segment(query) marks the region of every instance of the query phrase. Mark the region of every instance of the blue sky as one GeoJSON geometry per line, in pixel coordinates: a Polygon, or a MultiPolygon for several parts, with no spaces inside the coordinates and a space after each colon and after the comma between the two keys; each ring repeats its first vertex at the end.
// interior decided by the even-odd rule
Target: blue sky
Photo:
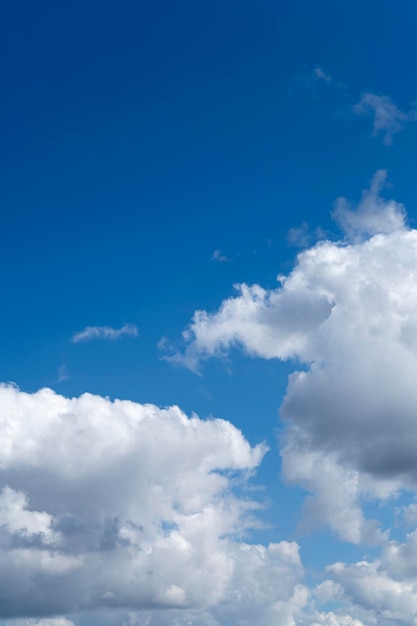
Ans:
{"type": "Polygon", "coordinates": [[[4,447],[0,449],[0,536],[5,565],[0,570],[0,617],[7,626],[92,626],[96,624],[221,626],[254,623],[264,626],[412,626],[417,624],[417,573],[412,563],[417,520],[413,373],[417,358],[417,259],[415,255],[415,148],[417,140],[417,85],[413,77],[417,10],[412,2],[269,2],[129,2],[11,3],[0,8],[0,46],[2,58],[1,244],[2,296],[0,373],[4,447]],[[193,575],[198,569],[212,591],[207,595],[193,575]],[[119,582],[101,575],[101,569],[119,572],[119,582]],[[151,571],[159,582],[152,585],[144,573],[151,571]],[[163,410],[178,405],[181,415],[163,410]]]}

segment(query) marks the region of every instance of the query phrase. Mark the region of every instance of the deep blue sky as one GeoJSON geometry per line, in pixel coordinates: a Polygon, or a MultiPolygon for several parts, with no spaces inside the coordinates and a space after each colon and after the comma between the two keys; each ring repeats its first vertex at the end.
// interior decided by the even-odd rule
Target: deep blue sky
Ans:
{"type": "Polygon", "coordinates": [[[415,6],[405,2],[394,15],[392,2],[336,4],[332,2],[219,2],[6,3],[1,9],[2,101],[1,201],[2,205],[1,257],[3,298],[1,378],[33,388],[50,382],[56,368],[65,361],[71,370],[68,393],[91,387],[100,391],[104,376],[108,394],[133,394],[150,367],[153,376],[176,376],[155,360],[154,346],[160,336],[177,334],[197,307],[214,308],[236,280],[272,284],[278,272],[288,267],[295,252],[286,245],[286,231],[304,220],[328,228],[331,205],[338,195],[357,196],[377,167],[387,167],[405,202],[412,193],[414,131],[398,137],[392,151],[369,139],[370,121],[355,119],[350,110],[363,90],[393,94],[399,107],[407,107],[417,94],[407,76],[412,73],[417,44],[413,32],[415,6]],[[104,371],[94,372],[94,361],[66,346],[69,335],[87,325],[118,325],[127,320],[139,324],[142,338],[133,346],[116,347],[104,371]],[[305,86],[311,71],[319,65],[344,86],[321,84],[305,86]],[[232,264],[209,263],[215,248],[236,260],[232,264]]]}
{"type": "MultiPolygon", "coordinates": [[[[332,1],[139,1],[5,2],[0,9],[1,97],[1,207],[0,256],[2,303],[0,310],[0,381],[13,381],[28,392],[47,385],[68,396],[86,391],[164,405],[176,403],[186,410],[231,419],[253,443],[266,439],[273,449],[279,423],[276,414],[285,390],[288,365],[233,357],[227,365],[215,361],[204,366],[202,377],[162,361],[156,344],[163,335],[175,342],[197,308],[214,310],[237,282],[256,282],[272,288],[277,274],[290,271],[297,249],[288,244],[287,231],[305,221],[336,236],[338,230],[329,217],[334,200],[341,195],[356,199],[377,169],[387,168],[397,200],[405,203],[412,220],[417,130],[411,125],[388,146],[372,136],[371,119],[357,117],[351,109],[364,91],[388,95],[405,111],[417,97],[415,75],[417,6],[410,1],[396,5],[391,1],[341,3],[332,1]],[[140,337],[72,345],[71,335],[90,325],[119,327],[125,322],[138,325],[140,337]],[[317,66],[333,78],[329,83],[311,78],[317,66]],[[218,249],[231,260],[219,263],[210,259],[218,249]],[[64,368],[69,379],[58,382],[60,368],[64,368]]],[[[280,467],[277,454],[265,460],[264,476],[273,484],[280,467]]],[[[295,489],[287,502],[300,501],[295,489]]]]}

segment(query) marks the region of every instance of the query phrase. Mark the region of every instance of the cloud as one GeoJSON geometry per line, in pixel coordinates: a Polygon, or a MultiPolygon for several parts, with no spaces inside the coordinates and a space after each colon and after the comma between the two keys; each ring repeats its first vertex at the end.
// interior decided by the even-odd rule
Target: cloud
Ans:
{"type": "Polygon", "coordinates": [[[282,446],[283,476],[290,484],[300,484],[311,492],[304,506],[307,528],[326,523],[343,539],[355,543],[383,544],[388,538],[375,521],[367,520],[362,508],[369,499],[385,501],[402,490],[417,489],[417,457],[415,453],[417,390],[413,374],[417,369],[417,231],[407,228],[404,208],[394,201],[382,199],[379,194],[386,173],[378,172],[355,209],[346,203],[336,205],[336,216],[347,237],[339,242],[323,241],[300,253],[293,270],[286,276],[279,276],[280,285],[275,289],[265,289],[259,285],[236,285],[237,295],[224,301],[216,312],[197,311],[184,334],[185,350],[175,358],[191,369],[199,369],[206,358],[226,356],[237,347],[248,355],[268,359],[293,360],[295,364],[280,411],[287,427],[286,439],[282,446]]]}
{"type": "Polygon", "coordinates": [[[64,364],[60,366],[58,370],[58,377],[56,381],[56,383],[59,383],[67,381],[70,378],[68,372],[67,373],[67,368],[65,364],[64,364]]]}
{"type": "Polygon", "coordinates": [[[349,605],[352,612],[361,613],[365,622],[371,624],[376,623],[380,626],[389,626],[393,624],[403,624],[407,626],[414,626],[417,622],[417,586],[416,579],[417,533],[415,531],[409,535],[404,543],[400,544],[394,541],[388,543],[379,559],[372,561],[365,560],[351,564],[339,562],[327,567],[327,572],[336,583],[338,599],[349,605]]]}
{"type": "Polygon", "coordinates": [[[331,75],[320,66],[317,66],[312,69],[305,69],[295,76],[294,82],[294,86],[302,90],[309,90],[313,95],[320,90],[320,87],[329,86],[340,88],[345,88],[344,84],[334,79],[332,75],[331,75]]]}
{"type": "Polygon", "coordinates": [[[385,185],[387,174],[386,170],[378,170],[372,179],[370,189],[363,192],[361,200],[357,206],[353,208],[345,198],[340,198],[336,201],[333,216],[349,239],[353,240],[366,238],[373,235],[393,232],[405,228],[406,213],[403,205],[393,200],[388,201],[380,197],[380,193],[385,185]]]}
{"type": "Polygon", "coordinates": [[[34,394],[23,393],[15,387],[1,385],[0,396],[0,619],[21,619],[23,623],[47,626],[71,626],[64,616],[82,612],[114,611],[116,623],[124,623],[117,611],[134,611],[142,616],[152,609],[148,624],[238,624],[240,616],[251,615],[252,622],[265,626],[286,622],[279,617],[291,614],[286,605],[292,602],[303,574],[297,543],[284,541],[265,546],[244,542],[245,533],[254,525],[257,503],[249,499],[246,487],[267,449],[261,444],[252,448],[238,429],[225,420],[202,420],[195,416],[188,417],[177,407],[166,408],[108,399],[87,394],[70,400],[46,388],[34,394]]]}
{"type": "Polygon", "coordinates": [[[356,619],[348,615],[337,615],[332,612],[327,613],[321,613],[316,616],[317,621],[310,625],[312,626],[365,626],[362,621],[356,619]]]}
{"type": "MultiPolygon", "coordinates": [[[[357,563],[332,563],[326,570],[326,580],[310,590],[303,582],[304,572],[297,542],[283,540],[265,545],[246,541],[247,532],[256,526],[257,503],[249,498],[251,476],[260,464],[267,449],[261,444],[252,448],[237,428],[227,421],[186,416],[178,407],[159,408],[154,405],[107,399],[89,394],[69,399],[46,388],[30,395],[13,386],[0,385],[0,619],[8,626],[145,626],[228,626],[232,624],[258,624],[262,626],[364,626],[370,624],[390,626],[395,618],[405,625],[414,626],[417,595],[415,591],[417,532],[410,533],[404,543],[384,541],[380,560],[357,563]],[[323,608],[329,602],[332,610],[323,608]]],[[[351,472],[352,498],[337,464],[312,471],[302,465],[308,457],[292,458],[307,478],[327,471],[322,483],[333,480],[334,488],[319,505],[345,515],[346,539],[355,541],[347,529],[365,524],[355,504],[356,476],[351,472]]]]}
{"type": "Polygon", "coordinates": [[[393,139],[393,135],[403,130],[406,124],[415,119],[415,112],[412,108],[407,114],[396,106],[388,96],[378,95],[370,92],[366,92],[361,95],[359,102],[353,107],[353,111],[358,115],[363,116],[373,116],[373,136],[381,134],[385,145],[390,145],[393,139]]]}
{"type": "Polygon", "coordinates": [[[87,326],[84,330],[76,332],[71,339],[73,343],[87,342],[100,339],[112,340],[116,340],[123,336],[138,337],[138,329],[136,325],[132,324],[124,324],[121,328],[117,329],[109,326],[87,326]]]}
{"type": "Polygon", "coordinates": [[[332,77],[321,68],[319,67],[315,67],[312,73],[312,78],[317,81],[323,81],[326,83],[331,83],[333,79],[332,78],[332,77]]]}
{"type": "Polygon", "coordinates": [[[226,262],[230,260],[227,256],[223,255],[221,250],[215,250],[212,255],[211,260],[219,262],[226,262]]]}
{"type": "Polygon", "coordinates": [[[309,247],[312,243],[322,239],[326,238],[325,232],[322,228],[318,227],[312,231],[309,226],[307,222],[303,221],[298,227],[293,227],[289,229],[287,236],[288,243],[293,246],[301,248],[305,248],[309,247]]]}

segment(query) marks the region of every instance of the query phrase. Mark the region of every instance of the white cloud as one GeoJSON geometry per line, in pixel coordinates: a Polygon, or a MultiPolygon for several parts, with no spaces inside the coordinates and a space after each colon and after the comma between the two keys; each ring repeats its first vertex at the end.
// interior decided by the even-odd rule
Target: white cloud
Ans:
{"type": "Polygon", "coordinates": [[[223,254],[221,250],[215,250],[212,255],[211,260],[219,262],[228,262],[230,259],[226,256],[223,254]]]}
{"type": "Polygon", "coordinates": [[[315,67],[312,74],[314,79],[319,81],[323,81],[326,83],[331,83],[332,81],[332,77],[321,68],[319,67],[315,67]]]}
{"type": "Polygon", "coordinates": [[[317,615],[316,617],[319,621],[313,623],[311,626],[364,626],[363,622],[360,621],[348,615],[337,615],[332,612],[327,613],[322,613],[317,615]]]}
{"type": "Polygon", "coordinates": [[[59,383],[67,381],[70,378],[68,372],[67,373],[67,368],[65,364],[64,364],[60,366],[58,370],[58,377],[56,381],[56,383],[59,383]]]}
{"type": "Polygon", "coordinates": [[[308,90],[315,96],[320,89],[320,86],[330,86],[341,89],[345,89],[345,85],[339,81],[335,80],[326,70],[319,66],[317,66],[312,69],[305,69],[295,76],[293,85],[299,88],[297,89],[308,90]]]}
{"type": "Polygon", "coordinates": [[[354,612],[356,606],[364,615],[368,617],[369,623],[376,623],[382,626],[393,624],[403,624],[409,626],[414,626],[417,622],[417,587],[415,579],[400,579],[391,575],[382,562],[377,560],[372,562],[363,561],[350,565],[343,563],[337,563],[327,568],[330,575],[337,580],[343,591],[343,596],[350,604],[354,612]]]}
{"type": "Polygon", "coordinates": [[[404,207],[393,201],[383,200],[378,194],[386,174],[379,171],[355,211],[349,206],[337,207],[337,217],[351,242],[321,242],[298,255],[295,267],[288,276],[279,277],[280,286],[270,291],[258,285],[237,285],[238,294],[224,301],[216,312],[197,311],[184,335],[187,348],[175,359],[196,370],[205,359],[226,354],[236,346],[249,355],[270,359],[295,359],[303,366],[291,375],[281,413],[287,425],[287,441],[282,450],[284,475],[289,482],[301,484],[313,493],[304,506],[308,525],[326,522],[344,539],[354,542],[385,543],[388,537],[362,513],[362,502],[370,498],[384,500],[397,494],[400,489],[417,488],[416,423],[417,388],[413,374],[417,369],[417,231],[406,228],[404,207]]]}
{"type": "Polygon", "coordinates": [[[344,198],[340,198],[336,201],[333,216],[349,239],[353,240],[362,239],[377,234],[389,233],[398,230],[404,229],[405,225],[406,214],[403,205],[393,200],[386,200],[380,197],[380,193],[385,185],[387,174],[386,170],[378,170],[371,181],[370,189],[363,192],[361,200],[357,206],[353,208],[349,202],[344,198]]]}
{"type": "Polygon", "coordinates": [[[246,543],[242,537],[251,525],[257,503],[249,500],[245,486],[265,453],[264,446],[251,447],[237,428],[223,420],[201,420],[197,416],[187,417],[177,406],[166,409],[89,395],[68,399],[46,388],[32,395],[21,392],[15,386],[0,386],[0,614],[0,619],[33,616],[27,625],[70,626],[70,621],[49,615],[71,616],[75,612],[104,610],[141,612],[152,610],[150,624],[231,624],[249,614],[253,623],[272,626],[281,615],[290,615],[292,610],[282,608],[291,602],[303,574],[297,543],[283,541],[265,546],[246,543]]]}
{"type": "Polygon", "coordinates": [[[123,336],[138,337],[138,329],[136,325],[132,324],[124,324],[121,328],[117,329],[109,326],[87,326],[84,330],[76,332],[71,339],[73,343],[87,342],[100,339],[116,340],[123,336]]]}
{"type": "Polygon", "coordinates": [[[415,119],[415,113],[413,109],[408,113],[404,112],[396,106],[388,96],[378,95],[370,92],[366,92],[361,95],[359,102],[353,107],[353,111],[357,114],[363,116],[373,115],[373,132],[374,136],[381,134],[385,145],[389,145],[392,143],[393,135],[403,130],[407,123],[415,119]]]}

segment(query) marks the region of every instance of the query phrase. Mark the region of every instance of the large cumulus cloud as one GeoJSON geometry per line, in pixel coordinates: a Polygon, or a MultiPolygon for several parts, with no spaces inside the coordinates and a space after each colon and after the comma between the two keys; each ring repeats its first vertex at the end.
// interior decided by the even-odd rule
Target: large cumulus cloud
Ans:
{"type": "Polygon", "coordinates": [[[69,399],[45,389],[31,395],[4,384],[0,391],[0,619],[21,619],[15,624],[70,626],[73,614],[107,609],[132,612],[126,623],[174,623],[203,624],[233,622],[250,607],[255,622],[269,625],[291,600],[303,574],[297,543],[283,542],[263,546],[246,543],[243,538],[251,523],[257,504],[249,499],[244,487],[266,451],[262,444],[252,448],[239,430],[227,421],[186,416],[178,407],[162,408],[88,395],[69,399]],[[227,620],[223,622],[213,616],[219,605],[227,620]]]}
{"type": "Polygon", "coordinates": [[[415,380],[417,359],[417,231],[407,227],[404,207],[400,203],[380,197],[386,172],[378,172],[356,208],[344,200],[337,201],[334,214],[346,236],[340,241],[322,241],[300,254],[292,271],[286,276],[279,276],[280,285],[276,289],[267,290],[258,285],[237,285],[238,294],[224,301],[216,312],[197,311],[185,334],[186,350],[176,358],[195,370],[206,358],[222,355],[236,345],[248,354],[269,359],[293,359],[301,365],[291,374],[281,413],[288,425],[286,445],[283,450],[284,474],[288,480],[300,483],[315,494],[306,504],[311,517],[323,518],[346,539],[357,542],[365,538],[379,540],[373,525],[363,519],[360,504],[361,497],[385,498],[402,488],[415,488],[417,481],[417,387],[415,380]]]}
{"type": "MultiPolygon", "coordinates": [[[[292,360],[295,364],[280,411],[286,425],[286,436],[281,448],[284,480],[300,485],[310,492],[304,503],[304,529],[327,523],[344,541],[374,546],[381,557],[356,563],[335,563],[327,568],[329,579],[312,591],[309,617],[298,616],[296,624],[332,625],[392,624],[417,625],[417,606],[416,531],[412,531],[402,544],[392,538],[392,530],[380,521],[367,518],[365,503],[370,500],[387,501],[401,494],[403,499],[412,499],[417,487],[417,301],[417,230],[407,227],[405,209],[400,203],[381,197],[386,175],[382,170],[376,174],[356,207],[343,198],[336,201],[333,215],[344,233],[339,241],[321,241],[298,255],[294,268],[287,276],[278,276],[279,286],[271,291],[256,285],[236,285],[238,294],[225,300],[216,312],[197,311],[184,334],[185,349],[173,358],[196,371],[207,358],[221,357],[237,346],[249,355],[269,359],[292,360]],[[314,608],[316,602],[329,601],[341,610],[324,612],[314,608]]],[[[405,522],[415,528],[416,506],[413,501],[401,509],[405,522]]]]}

